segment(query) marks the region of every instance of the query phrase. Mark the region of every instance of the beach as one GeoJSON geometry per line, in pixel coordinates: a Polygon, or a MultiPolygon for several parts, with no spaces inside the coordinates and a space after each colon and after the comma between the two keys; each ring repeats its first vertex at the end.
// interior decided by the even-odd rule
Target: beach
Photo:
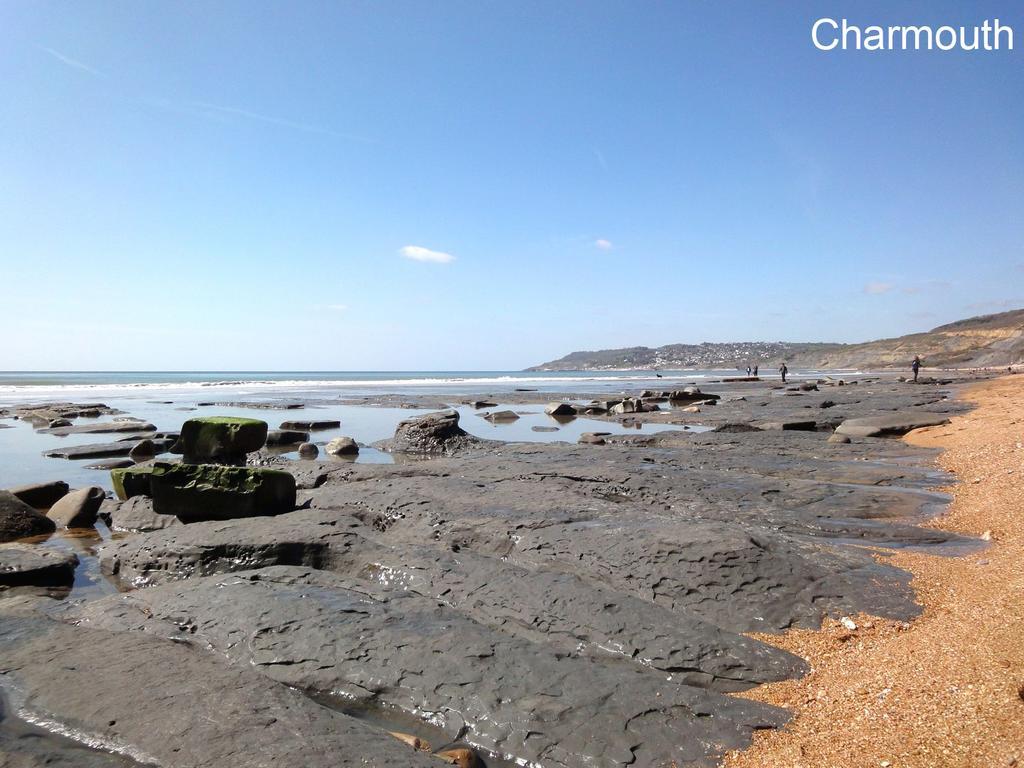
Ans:
{"type": "Polygon", "coordinates": [[[736,768],[750,766],[1014,766],[1024,759],[1024,687],[1024,601],[1022,479],[1024,468],[1024,377],[1012,376],[968,387],[961,396],[974,408],[945,426],[915,430],[904,439],[912,445],[942,449],[936,461],[960,481],[948,489],[954,499],[946,512],[927,525],[980,538],[988,542],[984,550],[954,560],[901,551],[889,561],[913,574],[912,586],[923,608],[922,615],[907,625],[868,615],[855,617],[856,629],[850,630],[837,621],[827,621],[821,632],[796,631],[769,641],[807,659],[813,672],[803,679],[761,687],[748,696],[788,708],[795,716],[783,731],[759,734],[752,749],[731,755],[724,765],[736,768]]]}
{"type": "MultiPolygon", "coordinates": [[[[908,381],[894,374],[800,371],[787,381],[702,372],[421,377],[415,380],[345,378],[138,382],[80,381],[56,390],[18,388],[0,403],[0,468],[23,483],[63,480],[106,496],[90,529],[73,528],[0,547],[23,581],[0,592],[0,627],[8,670],[0,679],[10,715],[0,722],[0,754],[23,759],[29,733],[35,757],[111,764],[254,765],[279,752],[305,764],[435,764],[438,754],[455,751],[466,766],[717,765],[727,751],[736,765],[849,764],[972,765],[971,756],[1010,760],[1016,704],[1005,697],[1019,668],[1012,617],[989,621],[1008,584],[993,581],[990,600],[964,616],[933,607],[954,585],[943,574],[970,568],[1011,575],[1014,551],[998,552],[1014,521],[988,522],[960,510],[973,493],[1012,489],[1014,415],[998,410],[1017,401],[1017,377],[976,384],[970,374],[908,381]],[[952,621],[964,640],[988,627],[986,675],[948,671],[959,711],[932,690],[901,686],[897,674],[929,675],[941,658],[891,667],[920,631],[953,638],[952,621]],[[204,471],[202,461],[225,462],[212,476],[291,482],[284,507],[229,506],[191,480],[166,495],[168,477],[204,471]],[[207,420],[264,432],[239,454],[197,459],[183,426],[207,420]],[[918,735],[836,739],[834,723],[870,720],[892,701],[877,721],[918,735]],[[211,681],[226,700],[224,712],[188,706],[211,681]],[[65,583],[31,584],[56,559],[70,569],[65,583]],[[96,462],[110,460],[139,479],[116,482],[96,462]],[[934,735],[938,711],[962,712],[946,734],[934,735]],[[147,441],[159,446],[157,456],[127,456],[128,448],[147,441]],[[101,646],[120,660],[116,672],[87,649],[101,646]],[[334,456],[331,447],[348,438],[358,452],[334,456]],[[75,672],[57,675],[48,658],[75,672]]],[[[932,653],[960,654],[959,645],[926,642],[932,653]]]]}

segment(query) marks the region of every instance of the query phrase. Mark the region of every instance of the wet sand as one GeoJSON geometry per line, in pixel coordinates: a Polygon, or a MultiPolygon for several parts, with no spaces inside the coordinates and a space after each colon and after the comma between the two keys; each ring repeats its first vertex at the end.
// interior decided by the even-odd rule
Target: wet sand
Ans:
{"type": "Polygon", "coordinates": [[[908,624],[861,615],[854,617],[855,631],[832,619],[819,632],[800,630],[762,638],[807,659],[813,671],[804,678],[766,685],[742,694],[746,698],[785,707],[795,716],[783,730],[758,734],[751,749],[730,755],[723,763],[729,768],[890,766],[896,768],[951,766],[1014,766],[1024,762],[1024,390],[1024,376],[1011,376],[970,386],[961,396],[977,408],[946,425],[914,431],[905,438],[912,445],[944,449],[937,462],[961,481],[948,489],[954,500],[947,513],[928,524],[942,530],[991,539],[987,549],[961,558],[943,558],[917,552],[898,552],[886,561],[911,572],[923,615],[908,624]]]}

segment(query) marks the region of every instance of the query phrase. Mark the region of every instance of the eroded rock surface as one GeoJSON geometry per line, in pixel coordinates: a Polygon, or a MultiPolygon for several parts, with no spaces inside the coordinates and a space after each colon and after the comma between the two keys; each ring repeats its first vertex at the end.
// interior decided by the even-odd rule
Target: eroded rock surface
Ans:
{"type": "Polygon", "coordinates": [[[433,600],[405,592],[386,602],[349,588],[349,583],[332,575],[303,569],[275,568],[144,590],[94,603],[81,614],[88,626],[147,630],[166,637],[186,637],[289,686],[336,695],[355,704],[387,708],[429,719],[446,734],[498,754],[550,766],[712,764],[703,745],[712,744],[727,748],[746,744],[753,729],[780,725],[785,717],[780,710],[674,683],[671,676],[639,665],[611,664],[560,655],[551,649],[486,627],[433,600]]]}

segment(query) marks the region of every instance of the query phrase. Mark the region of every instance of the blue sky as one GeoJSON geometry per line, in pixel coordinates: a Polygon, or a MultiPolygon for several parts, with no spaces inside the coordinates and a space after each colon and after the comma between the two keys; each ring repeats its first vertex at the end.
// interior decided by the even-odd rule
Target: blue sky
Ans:
{"type": "Polygon", "coordinates": [[[525,367],[578,349],[726,340],[856,341],[920,330],[969,315],[1024,306],[1024,15],[1018,2],[418,2],[51,3],[0,2],[0,369],[497,369],[525,367]],[[823,15],[865,24],[972,24],[998,17],[1018,35],[1013,52],[820,52],[810,44],[810,26],[823,15]]]}

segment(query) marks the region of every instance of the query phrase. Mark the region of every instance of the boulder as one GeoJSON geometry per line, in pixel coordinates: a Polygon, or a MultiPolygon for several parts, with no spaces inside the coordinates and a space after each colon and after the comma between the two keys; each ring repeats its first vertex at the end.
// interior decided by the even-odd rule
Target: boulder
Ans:
{"type": "Polygon", "coordinates": [[[605,437],[611,433],[603,432],[588,432],[580,435],[577,442],[580,444],[601,445],[606,445],[605,437]]]}
{"type": "Polygon", "coordinates": [[[9,491],[0,490],[0,542],[6,542],[28,537],[52,533],[56,527],[53,521],[30,506],[9,491]]]}
{"type": "Polygon", "coordinates": [[[211,464],[175,464],[156,462],[150,474],[150,493],[155,513],[176,516],[183,521],[218,520],[280,514],[294,510],[296,497],[296,480],[289,472],[259,468],[226,466],[211,464]]]}
{"type": "Polygon", "coordinates": [[[65,481],[52,481],[18,486],[10,489],[11,493],[30,506],[37,509],[46,509],[50,507],[57,501],[68,493],[69,487],[65,481]]]}
{"type": "Polygon", "coordinates": [[[450,455],[468,447],[477,445],[483,442],[469,434],[459,426],[459,415],[457,411],[450,410],[426,414],[402,421],[398,425],[393,439],[380,443],[382,449],[391,452],[450,455]]]}
{"type": "Polygon", "coordinates": [[[97,513],[105,498],[105,491],[96,485],[71,492],[63,497],[49,509],[47,515],[58,527],[71,528],[86,528],[93,527],[97,519],[97,513]]]}
{"type": "Polygon", "coordinates": [[[190,464],[213,463],[235,465],[244,465],[245,455],[261,448],[267,440],[268,424],[261,420],[237,417],[201,417],[187,420],[183,425],[177,443],[171,448],[173,452],[183,454],[184,462],[190,464]]]}
{"type": "Polygon", "coordinates": [[[147,496],[151,495],[150,484],[150,477],[153,470],[153,466],[141,466],[111,470],[111,479],[114,492],[118,499],[126,500],[135,496],[143,495],[147,496]]]}
{"type": "Polygon", "coordinates": [[[477,401],[470,401],[468,404],[475,409],[479,409],[492,407],[496,407],[497,403],[487,401],[479,400],[477,401]]]}
{"type": "Polygon", "coordinates": [[[270,430],[266,436],[266,444],[268,447],[277,446],[288,446],[301,444],[309,441],[310,436],[308,432],[295,430],[270,430]]]}
{"type": "Polygon", "coordinates": [[[642,402],[636,398],[626,398],[608,408],[609,413],[618,415],[631,413],[642,412],[643,408],[642,402]]]}
{"type": "Polygon", "coordinates": [[[32,544],[13,543],[0,545],[0,586],[8,587],[23,586],[70,586],[73,582],[78,559],[75,554],[47,548],[32,544]]]}
{"type": "Polygon", "coordinates": [[[914,412],[895,413],[877,416],[848,419],[841,423],[835,433],[852,437],[870,437],[901,436],[914,429],[922,427],[943,425],[949,423],[949,419],[943,414],[931,413],[918,411],[914,412]]]}
{"type": "Polygon", "coordinates": [[[847,444],[852,442],[850,437],[843,434],[834,433],[828,437],[828,443],[839,444],[847,444]]]}
{"type": "Polygon", "coordinates": [[[355,455],[359,453],[359,446],[353,438],[344,436],[333,439],[327,443],[325,450],[328,454],[337,456],[348,455],[355,455]]]}
{"type": "Polygon", "coordinates": [[[577,409],[573,405],[566,403],[550,403],[545,407],[544,411],[547,415],[554,416],[573,416],[577,415],[577,409]]]}
{"type": "Polygon", "coordinates": [[[315,459],[319,454],[319,449],[314,443],[304,442],[298,446],[298,455],[304,459],[315,459]]]}
{"type": "Polygon", "coordinates": [[[493,422],[509,422],[517,420],[520,418],[518,414],[510,410],[503,410],[487,413],[482,416],[487,420],[493,422]]]}
{"type": "Polygon", "coordinates": [[[283,430],[306,431],[313,431],[340,428],[341,422],[337,420],[319,420],[317,421],[307,420],[305,421],[285,421],[281,423],[279,429],[283,430]]]}

